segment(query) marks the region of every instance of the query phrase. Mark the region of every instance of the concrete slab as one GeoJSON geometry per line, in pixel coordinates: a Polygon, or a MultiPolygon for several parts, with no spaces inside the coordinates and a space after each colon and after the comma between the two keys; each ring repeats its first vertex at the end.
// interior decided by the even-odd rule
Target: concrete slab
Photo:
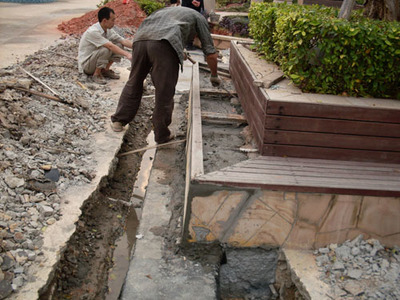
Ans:
{"type": "MultiPolygon", "coordinates": [[[[163,257],[163,248],[164,238],[153,233],[151,229],[168,225],[171,213],[166,209],[169,202],[168,197],[163,195],[169,195],[171,186],[158,182],[166,176],[164,170],[153,168],[150,179],[150,183],[148,187],[138,234],[141,238],[137,240],[133,258],[131,261],[121,299],[150,299],[216,299],[216,285],[214,277],[209,274],[204,273],[201,265],[192,262],[181,257],[177,257],[171,260],[166,261],[163,257]]],[[[163,160],[163,156],[171,153],[169,152],[163,153],[162,151],[157,153],[155,160],[163,160]]]]}
{"type": "Polygon", "coordinates": [[[287,249],[282,249],[285,256],[292,275],[292,279],[299,291],[305,299],[310,300],[316,300],[335,299],[330,293],[330,287],[325,283],[319,279],[320,274],[317,267],[314,256],[312,251],[307,251],[287,249]]]}
{"type": "MultiPolygon", "coordinates": [[[[213,275],[204,271],[201,265],[187,260],[183,257],[176,256],[167,260],[163,258],[164,237],[156,235],[152,229],[167,227],[171,217],[171,211],[167,208],[171,200],[170,196],[172,187],[163,179],[167,176],[165,166],[162,168],[156,167],[164,164],[159,162],[171,161],[171,155],[178,155],[178,152],[164,151],[162,149],[157,151],[145,198],[134,252],[126,279],[121,299],[127,300],[136,299],[216,299],[216,282],[213,275]]],[[[180,74],[177,86],[177,94],[190,89],[192,66],[191,62],[185,61],[184,66],[184,71],[180,74]]],[[[175,108],[171,129],[176,133],[181,123],[182,113],[177,113],[175,108]]]]}
{"type": "Polygon", "coordinates": [[[57,28],[60,23],[82,15],[87,12],[97,9],[98,0],[62,0],[57,2],[36,4],[20,3],[8,3],[0,2],[0,10],[1,14],[0,21],[0,43],[2,46],[0,49],[0,68],[6,67],[24,59],[26,55],[30,55],[39,50],[47,47],[54,43],[54,41],[60,38],[62,34],[57,28]]]}

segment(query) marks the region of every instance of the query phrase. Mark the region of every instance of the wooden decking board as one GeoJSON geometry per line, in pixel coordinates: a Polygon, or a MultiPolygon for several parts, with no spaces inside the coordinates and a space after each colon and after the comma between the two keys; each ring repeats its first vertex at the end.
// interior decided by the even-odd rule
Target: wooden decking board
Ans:
{"type": "Polygon", "coordinates": [[[191,158],[191,173],[190,175],[192,179],[197,175],[204,173],[203,162],[202,134],[201,119],[200,89],[199,78],[199,72],[198,65],[194,65],[192,71],[191,97],[191,122],[190,126],[191,130],[190,140],[191,158]]]}
{"type": "Polygon", "coordinates": [[[316,164],[321,166],[326,165],[339,166],[343,167],[350,166],[365,168],[364,167],[368,168],[370,167],[374,168],[395,169],[400,170],[400,164],[396,164],[373,162],[365,162],[359,163],[361,162],[348,161],[334,160],[318,159],[296,158],[275,157],[271,156],[259,156],[250,160],[246,161],[246,163],[261,161],[264,163],[269,162],[280,162],[288,164],[314,165],[316,164]]]}
{"type": "Polygon", "coordinates": [[[383,180],[397,182],[400,186],[400,173],[396,177],[393,173],[387,172],[369,172],[365,171],[361,173],[352,172],[348,170],[326,169],[293,167],[287,166],[283,167],[271,166],[268,168],[254,168],[250,166],[246,166],[244,167],[237,167],[231,168],[229,167],[223,170],[227,172],[231,171],[234,172],[238,172],[242,174],[251,174],[256,171],[257,174],[264,175],[274,174],[275,175],[299,175],[309,177],[316,177],[320,178],[324,177],[329,178],[340,178],[359,179],[363,179],[376,181],[377,177],[383,180]]]}
{"type": "Polygon", "coordinates": [[[293,157],[328,159],[348,160],[364,162],[367,161],[378,161],[386,163],[400,163],[400,152],[390,152],[366,150],[343,149],[305,146],[286,145],[264,144],[261,153],[266,156],[293,157]]]}
{"type": "Polygon", "coordinates": [[[299,103],[316,104],[330,105],[350,107],[356,107],[360,110],[367,109],[385,109],[399,111],[400,109],[400,101],[393,99],[367,98],[360,98],[352,97],[340,96],[325,94],[302,93],[298,93],[288,90],[282,90],[279,89],[275,90],[268,90],[268,93],[274,101],[279,101],[299,103]]]}
{"type": "Polygon", "coordinates": [[[322,147],[361,150],[386,151],[392,151],[400,153],[400,138],[386,137],[363,136],[327,133],[291,131],[279,130],[266,130],[264,138],[264,143],[267,144],[292,145],[298,145],[322,147]]]}
{"type": "Polygon", "coordinates": [[[363,108],[348,106],[331,105],[318,103],[308,103],[281,101],[275,99],[268,101],[267,114],[276,115],[312,117],[317,117],[334,119],[349,120],[369,121],[385,123],[400,123],[400,110],[380,108],[363,108]]]}
{"type": "Polygon", "coordinates": [[[203,184],[207,183],[228,186],[275,189],[286,191],[297,191],[326,193],[353,194],[380,196],[400,196],[400,164],[385,164],[381,163],[336,161],[332,160],[286,158],[259,156],[259,157],[238,163],[234,166],[230,166],[221,170],[199,176],[194,180],[203,184]]]}
{"type": "Polygon", "coordinates": [[[305,131],[327,133],[356,134],[356,135],[396,137],[400,137],[400,124],[390,123],[385,123],[361,121],[354,121],[331,119],[326,119],[306,117],[287,116],[269,115],[267,117],[265,129],[274,129],[298,131],[305,131]]]}
{"type": "Polygon", "coordinates": [[[247,182],[267,184],[277,184],[298,186],[338,188],[349,189],[356,189],[361,190],[365,189],[397,191],[400,193],[400,189],[398,183],[368,180],[364,179],[334,178],[330,178],[324,177],[320,178],[314,177],[308,177],[294,174],[288,175],[269,174],[268,176],[261,176],[255,173],[249,174],[244,174],[236,172],[222,171],[218,171],[204,175],[204,178],[218,180],[221,182],[247,182]]]}
{"type": "Polygon", "coordinates": [[[386,174],[391,174],[400,176],[400,167],[395,168],[373,167],[363,167],[348,165],[349,166],[331,165],[327,164],[322,166],[317,164],[312,165],[310,164],[299,164],[295,166],[277,162],[266,162],[266,163],[259,161],[252,161],[245,164],[238,164],[234,167],[240,167],[249,168],[257,170],[270,169],[292,169],[309,170],[313,171],[318,170],[323,170],[327,172],[360,172],[364,173],[381,175],[386,174]]]}

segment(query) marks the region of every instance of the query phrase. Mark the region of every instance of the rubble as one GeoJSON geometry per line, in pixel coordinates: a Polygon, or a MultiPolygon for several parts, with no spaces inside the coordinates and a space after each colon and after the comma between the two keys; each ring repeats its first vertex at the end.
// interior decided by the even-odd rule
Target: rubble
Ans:
{"type": "Polygon", "coordinates": [[[78,186],[92,181],[95,175],[92,170],[97,163],[91,156],[93,144],[92,139],[95,133],[103,132],[109,121],[107,117],[114,100],[104,96],[105,92],[109,91],[109,87],[96,85],[85,75],[79,75],[76,62],[66,56],[76,57],[79,39],[70,37],[47,49],[41,50],[28,57],[24,62],[0,70],[0,182],[0,241],[1,245],[0,262],[0,300],[8,296],[11,292],[20,289],[29,279],[33,281],[30,266],[40,264],[43,259],[41,248],[43,244],[42,233],[61,217],[61,195],[70,185],[78,186]],[[58,102],[15,88],[18,87],[46,94],[50,93],[43,85],[26,74],[22,68],[29,72],[59,93],[64,102],[58,102]]]}
{"type": "Polygon", "coordinates": [[[321,280],[331,286],[331,292],[335,297],[335,299],[384,299],[388,300],[400,299],[400,247],[386,248],[376,239],[363,240],[363,235],[360,235],[353,240],[346,242],[340,245],[332,244],[325,248],[321,248],[315,251],[317,265],[321,274],[321,280]]]}

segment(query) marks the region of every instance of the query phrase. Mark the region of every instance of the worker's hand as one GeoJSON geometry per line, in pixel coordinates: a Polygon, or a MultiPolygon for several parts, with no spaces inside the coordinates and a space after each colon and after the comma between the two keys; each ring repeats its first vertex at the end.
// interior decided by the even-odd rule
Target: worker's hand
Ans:
{"type": "Polygon", "coordinates": [[[219,75],[212,76],[214,75],[211,75],[210,80],[210,81],[214,88],[215,87],[219,87],[221,84],[221,79],[217,76],[219,75]]]}
{"type": "Polygon", "coordinates": [[[194,0],[192,2],[192,3],[195,7],[199,7],[201,3],[200,1],[194,0]]]}
{"type": "Polygon", "coordinates": [[[184,60],[187,60],[188,58],[188,53],[185,51],[183,52],[184,60]]]}

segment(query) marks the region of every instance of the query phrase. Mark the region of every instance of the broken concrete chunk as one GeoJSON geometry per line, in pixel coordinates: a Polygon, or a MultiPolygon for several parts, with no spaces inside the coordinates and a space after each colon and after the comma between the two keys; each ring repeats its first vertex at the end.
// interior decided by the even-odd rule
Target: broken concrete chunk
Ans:
{"type": "Polygon", "coordinates": [[[54,210],[53,209],[52,207],[45,205],[40,204],[38,207],[40,213],[45,217],[47,217],[52,215],[54,210]]]}
{"type": "Polygon", "coordinates": [[[20,78],[22,79],[18,79],[16,84],[15,85],[16,87],[20,87],[26,89],[30,89],[31,83],[32,85],[32,80],[25,78],[20,78]]]}
{"type": "Polygon", "coordinates": [[[335,251],[337,257],[345,261],[347,261],[350,257],[351,253],[351,249],[347,246],[343,245],[343,246],[336,248],[335,251]]]}
{"type": "Polygon", "coordinates": [[[356,269],[352,269],[350,270],[349,270],[347,275],[351,278],[354,279],[360,279],[363,273],[362,270],[356,269]]]}
{"type": "Polygon", "coordinates": [[[19,178],[15,176],[6,176],[5,179],[6,184],[11,188],[14,189],[23,186],[25,184],[25,180],[23,178],[19,178]]]}
{"type": "Polygon", "coordinates": [[[364,293],[364,288],[359,285],[357,281],[353,281],[353,280],[351,281],[346,283],[344,287],[345,290],[354,296],[358,296],[364,293]]]}

